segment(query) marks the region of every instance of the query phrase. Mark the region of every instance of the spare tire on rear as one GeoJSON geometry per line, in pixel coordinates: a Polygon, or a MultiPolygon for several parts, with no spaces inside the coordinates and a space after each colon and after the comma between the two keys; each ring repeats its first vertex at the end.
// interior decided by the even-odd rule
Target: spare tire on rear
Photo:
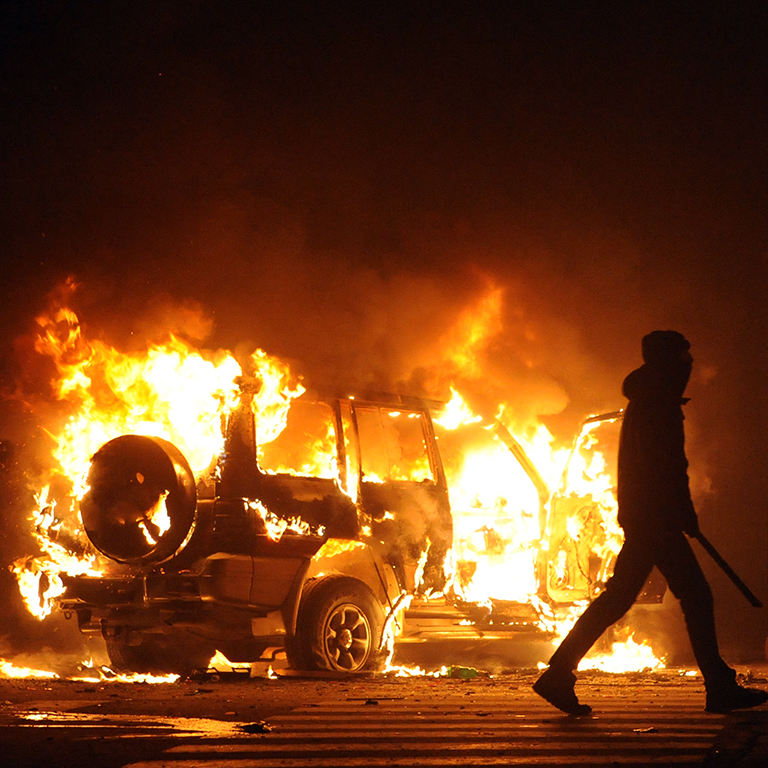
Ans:
{"type": "Polygon", "coordinates": [[[80,501],[80,511],[85,530],[92,544],[106,556],[118,562],[136,564],[161,562],[173,556],[188,537],[195,519],[196,493],[194,476],[183,454],[171,443],[160,438],[137,435],[125,435],[110,441],[101,447],[93,457],[87,481],[90,488],[80,501]]]}

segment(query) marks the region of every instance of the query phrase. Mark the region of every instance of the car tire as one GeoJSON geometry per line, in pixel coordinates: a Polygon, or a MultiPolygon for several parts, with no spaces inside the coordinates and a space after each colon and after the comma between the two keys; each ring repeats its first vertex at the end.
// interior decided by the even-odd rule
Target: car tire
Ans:
{"type": "Polygon", "coordinates": [[[299,609],[296,632],[286,643],[287,657],[293,668],[306,671],[325,670],[340,673],[355,673],[377,671],[383,667],[385,656],[379,649],[384,620],[384,611],[372,591],[363,583],[353,578],[342,576],[332,576],[311,580],[305,585],[299,609]]]}
{"type": "Polygon", "coordinates": [[[156,675],[177,674],[185,678],[197,670],[205,671],[216,650],[207,643],[191,635],[171,638],[143,635],[139,644],[135,644],[132,637],[130,645],[128,633],[123,627],[118,627],[113,635],[105,635],[107,650],[113,671],[121,673],[156,674],[156,675]]]}

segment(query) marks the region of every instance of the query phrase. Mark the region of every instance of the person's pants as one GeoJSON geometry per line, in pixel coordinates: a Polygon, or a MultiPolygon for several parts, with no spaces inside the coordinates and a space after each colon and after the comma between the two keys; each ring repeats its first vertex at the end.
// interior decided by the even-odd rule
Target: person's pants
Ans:
{"type": "Polygon", "coordinates": [[[580,661],[605,630],[623,616],[633,604],[655,565],[665,578],[672,593],[679,600],[696,660],[706,683],[710,685],[728,684],[735,679],[735,673],[720,657],[716,635],[712,592],[686,537],[682,532],[663,531],[652,535],[628,536],[617,558],[613,575],[607,583],[604,591],[589,605],[550,659],[550,667],[572,671],[576,669],[580,661]]]}

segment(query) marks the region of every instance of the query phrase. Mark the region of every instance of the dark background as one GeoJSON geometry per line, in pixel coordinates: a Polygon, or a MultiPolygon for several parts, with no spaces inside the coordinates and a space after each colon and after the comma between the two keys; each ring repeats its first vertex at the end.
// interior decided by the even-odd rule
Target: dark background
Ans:
{"type": "MultiPolygon", "coordinates": [[[[32,400],[24,342],[52,290],[71,274],[81,284],[72,301],[88,332],[123,348],[140,348],[170,328],[207,347],[249,351],[257,346],[286,359],[312,383],[419,391],[451,377],[480,399],[509,403],[512,421],[541,415],[561,445],[569,442],[581,417],[622,406],[621,379],[638,364],[641,335],[656,328],[675,328],[690,337],[696,361],[686,418],[692,483],[704,530],[763,600],[768,601],[768,473],[766,463],[766,381],[768,12],[764,3],[330,2],[77,2],[23,0],[0,3],[3,204],[1,210],[3,438],[28,446],[36,417],[19,403],[32,400]],[[486,341],[474,348],[483,374],[460,371],[445,352],[464,315],[495,289],[503,291],[503,309],[486,341]]],[[[765,611],[750,607],[709,564],[722,638],[731,659],[761,657],[768,628],[765,611]]],[[[21,535],[13,503],[1,512],[6,539],[21,535]]],[[[18,640],[20,629],[0,625],[0,634],[18,640]]]]}

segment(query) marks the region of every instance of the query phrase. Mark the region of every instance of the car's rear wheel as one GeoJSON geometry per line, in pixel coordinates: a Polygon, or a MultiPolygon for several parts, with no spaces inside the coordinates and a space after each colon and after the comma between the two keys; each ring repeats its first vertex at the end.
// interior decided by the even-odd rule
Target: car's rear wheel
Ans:
{"type": "Polygon", "coordinates": [[[359,580],[343,576],[332,576],[308,582],[303,593],[298,615],[296,634],[286,642],[287,655],[292,667],[302,670],[328,670],[343,673],[355,673],[378,670],[383,664],[383,656],[379,648],[384,619],[383,609],[372,591],[359,580]]]}
{"type": "Polygon", "coordinates": [[[205,671],[216,649],[205,641],[191,635],[173,637],[131,634],[123,627],[118,627],[104,635],[112,668],[114,672],[164,675],[175,674],[185,677],[197,670],[205,671]]]}

